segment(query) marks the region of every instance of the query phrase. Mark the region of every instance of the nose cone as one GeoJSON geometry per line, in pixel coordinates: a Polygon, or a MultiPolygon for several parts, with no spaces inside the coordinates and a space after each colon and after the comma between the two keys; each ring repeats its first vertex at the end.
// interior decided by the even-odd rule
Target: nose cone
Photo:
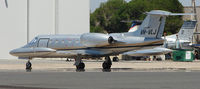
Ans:
{"type": "Polygon", "coordinates": [[[11,55],[16,56],[17,56],[18,53],[20,53],[20,48],[16,48],[18,49],[14,49],[9,52],[11,55]]]}

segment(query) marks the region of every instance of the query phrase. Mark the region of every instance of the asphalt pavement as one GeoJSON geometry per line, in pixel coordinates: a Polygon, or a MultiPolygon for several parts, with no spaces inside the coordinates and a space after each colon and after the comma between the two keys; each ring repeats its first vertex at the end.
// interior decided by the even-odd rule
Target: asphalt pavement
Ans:
{"type": "Polygon", "coordinates": [[[158,62],[154,61],[127,61],[113,62],[112,70],[102,70],[101,66],[103,61],[84,61],[86,65],[85,71],[77,71],[73,65],[74,61],[68,62],[61,60],[32,60],[33,68],[31,71],[24,70],[26,61],[24,60],[0,60],[0,89],[199,89],[200,85],[200,61],[190,62],[184,62],[162,61],[158,62]]]}
{"type": "Polygon", "coordinates": [[[200,85],[200,72],[0,72],[0,88],[3,89],[199,89],[200,85]]]}

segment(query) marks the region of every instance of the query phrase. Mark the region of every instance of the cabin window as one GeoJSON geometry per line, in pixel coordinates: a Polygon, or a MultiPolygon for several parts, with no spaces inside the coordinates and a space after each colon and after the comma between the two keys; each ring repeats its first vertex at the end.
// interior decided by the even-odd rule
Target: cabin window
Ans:
{"type": "Polygon", "coordinates": [[[74,42],[79,43],[79,41],[77,40],[74,42]]]}
{"type": "Polygon", "coordinates": [[[57,45],[58,41],[58,40],[56,40],[55,42],[57,45]]]}
{"type": "Polygon", "coordinates": [[[70,41],[69,39],[68,43],[72,43],[71,39],[70,41]]]}

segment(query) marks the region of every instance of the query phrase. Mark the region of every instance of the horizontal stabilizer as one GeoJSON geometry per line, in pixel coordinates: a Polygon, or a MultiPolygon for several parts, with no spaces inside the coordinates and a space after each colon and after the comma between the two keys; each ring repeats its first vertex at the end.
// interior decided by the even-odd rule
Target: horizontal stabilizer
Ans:
{"type": "Polygon", "coordinates": [[[164,15],[169,16],[169,15],[173,16],[180,15],[196,15],[193,13],[173,13],[166,11],[156,10],[154,10],[150,12],[146,12],[147,14],[154,15],[164,15]]]}
{"type": "Polygon", "coordinates": [[[174,16],[177,15],[197,15],[193,13],[171,13],[170,15],[174,16]]]}

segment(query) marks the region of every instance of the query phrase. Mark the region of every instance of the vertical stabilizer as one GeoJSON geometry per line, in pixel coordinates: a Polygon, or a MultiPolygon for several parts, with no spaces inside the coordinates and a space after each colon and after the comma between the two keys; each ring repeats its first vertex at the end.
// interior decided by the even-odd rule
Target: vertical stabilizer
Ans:
{"type": "Polygon", "coordinates": [[[166,18],[166,17],[170,15],[174,16],[179,15],[195,15],[191,13],[173,13],[165,11],[157,10],[153,10],[149,12],[147,12],[147,15],[140,27],[136,31],[128,33],[130,35],[136,36],[140,36],[150,38],[161,38],[164,31],[165,24],[166,18]]]}
{"type": "Polygon", "coordinates": [[[135,36],[139,36],[153,38],[161,38],[162,34],[163,34],[164,28],[166,17],[166,15],[164,14],[169,13],[171,12],[162,11],[158,10],[154,10],[152,11],[147,13],[147,15],[140,27],[139,27],[137,31],[130,33],[131,34],[135,36]]]}
{"type": "Polygon", "coordinates": [[[192,42],[192,39],[195,28],[196,30],[196,25],[197,21],[184,21],[184,22],[179,32],[178,33],[178,37],[180,40],[184,40],[192,42]]]}

